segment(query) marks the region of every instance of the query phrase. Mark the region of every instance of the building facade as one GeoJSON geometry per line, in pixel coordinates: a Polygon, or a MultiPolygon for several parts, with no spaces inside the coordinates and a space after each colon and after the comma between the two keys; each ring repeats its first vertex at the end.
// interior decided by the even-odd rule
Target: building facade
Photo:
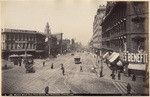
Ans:
{"type": "Polygon", "coordinates": [[[119,57],[120,60],[124,63],[128,64],[128,70],[131,69],[136,71],[137,70],[144,71],[138,68],[145,68],[145,64],[147,64],[148,52],[148,2],[108,2],[107,5],[106,10],[106,14],[103,18],[102,25],[101,23],[102,29],[102,45],[103,53],[110,52],[108,53],[116,52],[120,54],[119,57]],[[135,64],[133,65],[131,67],[131,64],[135,64]],[[134,69],[135,66],[137,69],[134,69]]]}
{"type": "Polygon", "coordinates": [[[91,41],[91,45],[94,52],[95,53],[98,55],[100,55],[100,54],[102,47],[102,29],[101,25],[102,19],[105,13],[106,8],[107,7],[103,5],[102,7],[100,4],[99,9],[97,9],[97,12],[94,18],[93,27],[93,35],[91,41]]]}
{"type": "Polygon", "coordinates": [[[9,55],[14,54],[24,54],[26,50],[27,52],[28,53],[34,55],[35,58],[37,56],[35,55],[39,52],[44,52],[44,47],[46,47],[42,44],[45,42],[45,35],[42,34],[36,31],[26,30],[10,29],[2,29],[1,38],[2,55],[3,58],[7,58],[9,55]]]}

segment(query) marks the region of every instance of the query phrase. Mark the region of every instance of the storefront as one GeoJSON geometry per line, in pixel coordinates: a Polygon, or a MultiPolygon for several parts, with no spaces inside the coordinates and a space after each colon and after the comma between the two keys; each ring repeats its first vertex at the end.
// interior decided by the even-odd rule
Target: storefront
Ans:
{"type": "Polygon", "coordinates": [[[125,67],[124,66],[124,71],[128,71],[126,72],[130,77],[130,75],[135,74],[141,76],[145,76],[146,72],[145,73],[146,69],[146,68],[148,64],[148,53],[147,55],[144,51],[143,53],[141,52],[137,53],[133,53],[125,52],[121,54],[120,55],[121,60],[125,63],[128,63],[124,65],[125,67]]]}
{"type": "Polygon", "coordinates": [[[128,67],[128,71],[129,73],[138,75],[143,76],[147,73],[145,71],[146,69],[146,64],[139,64],[133,63],[129,63],[128,67]]]}

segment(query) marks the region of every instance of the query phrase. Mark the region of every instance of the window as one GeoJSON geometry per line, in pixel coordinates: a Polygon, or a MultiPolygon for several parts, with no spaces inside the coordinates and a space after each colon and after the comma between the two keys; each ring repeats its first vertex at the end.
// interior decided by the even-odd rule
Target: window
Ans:
{"type": "Polygon", "coordinates": [[[15,35],[15,40],[17,40],[17,35],[15,35]]]}
{"type": "Polygon", "coordinates": [[[13,35],[11,35],[11,39],[13,42],[13,35]]]}
{"type": "Polygon", "coordinates": [[[13,44],[11,44],[11,49],[13,49],[13,44]]]}
{"type": "Polygon", "coordinates": [[[6,42],[6,49],[8,49],[8,44],[6,42]]]}
{"type": "Polygon", "coordinates": [[[29,36],[27,36],[27,42],[29,40],[29,36]]]}
{"type": "Polygon", "coordinates": [[[27,36],[25,36],[25,42],[27,40],[27,36]]]}
{"type": "Polygon", "coordinates": [[[21,40],[21,35],[19,35],[19,40],[21,40]]]}
{"type": "Polygon", "coordinates": [[[13,39],[15,42],[15,35],[13,35],[13,39]]]}
{"type": "Polygon", "coordinates": [[[17,44],[18,46],[17,42],[15,45],[15,49],[17,49],[17,44]]]}
{"type": "Polygon", "coordinates": [[[6,40],[9,40],[9,35],[6,35],[6,40]]]}
{"type": "Polygon", "coordinates": [[[13,49],[15,49],[15,42],[13,45],[13,49]]]}
{"type": "Polygon", "coordinates": [[[25,40],[25,36],[23,34],[23,42],[25,40]]]}
{"type": "Polygon", "coordinates": [[[19,35],[17,35],[17,40],[19,40],[19,35]]]}

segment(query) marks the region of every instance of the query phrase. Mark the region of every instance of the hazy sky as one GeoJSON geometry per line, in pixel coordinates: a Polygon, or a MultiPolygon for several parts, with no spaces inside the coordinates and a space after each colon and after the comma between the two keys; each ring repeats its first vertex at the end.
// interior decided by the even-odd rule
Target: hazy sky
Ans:
{"type": "Polygon", "coordinates": [[[29,30],[35,30],[44,33],[44,29],[47,22],[49,22],[50,27],[51,29],[51,33],[58,33],[62,32],[63,34],[63,38],[69,38],[67,39],[75,38],[77,42],[81,42],[82,44],[87,45],[90,40],[92,36],[93,30],[93,25],[94,17],[99,6],[101,3],[101,5],[106,4],[106,1],[102,0],[57,0],[29,1],[25,0],[23,1],[4,1],[1,3],[2,11],[2,28],[18,29],[29,30]]]}

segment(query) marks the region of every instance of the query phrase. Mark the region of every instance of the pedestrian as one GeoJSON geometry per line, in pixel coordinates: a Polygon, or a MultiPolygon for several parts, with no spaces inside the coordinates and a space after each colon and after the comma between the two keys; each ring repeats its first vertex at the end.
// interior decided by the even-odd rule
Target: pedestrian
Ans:
{"type": "Polygon", "coordinates": [[[113,75],[115,72],[113,68],[112,73],[113,75]]]}
{"type": "Polygon", "coordinates": [[[63,67],[62,71],[63,77],[65,74],[65,69],[63,67]]]}
{"type": "Polygon", "coordinates": [[[131,86],[128,82],[127,87],[127,94],[130,94],[131,90],[131,86]]]}
{"type": "Polygon", "coordinates": [[[80,66],[80,72],[83,72],[82,66],[80,66]]]}
{"type": "Polygon", "coordinates": [[[45,86],[45,94],[48,94],[49,90],[49,89],[48,85],[46,88],[45,86]]]}
{"type": "Polygon", "coordinates": [[[45,65],[45,60],[43,63],[43,68],[45,65]]]}
{"type": "Polygon", "coordinates": [[[64,66],[63,68],[63,64],[61,64],[61,70],[63,70],[64,66]]]}
{"type": "Polygon", "coordinates": [[[118,75],[118,80],[120,80],[121,75],[119,70],[118,75]]]}
{"type": "Polygon", "coordinates": [[[72,94],[73,94],[72,90],[69,90],[71,95],[72,94]]]}
{"type": "Polygon", "coordinates": [[[20,68],[21,66],[21,58],[19,58],[18,61],[20,68]]]}
{"type": "Polygon", "coordinates": [[[128,76],[131,76],[131,69],[129,69],[128,72],[128,76]]]}
{"type": "Polygon", "coordinates": [[[117,75],[117,69],[118,68],[114,67],[114,73],[115,71],[117,75]]]}
{"type": "Polygon", "coordinates": [[[53,64],[52,62],[51,69],[53,69],[53,64]]]}
{"type": "Polygon", "coordinates": [[[7,64],[5,64],[5,69],[7,69],[7,64]]]}
{"type": "Polygon", "coordinates": [[[136,76],[137,75],[133,74],[132,79],[132,81],[136,81],[136,76]]]}
{"type": "Polygon", "coordinates": [[[112,79],[115,79],[115,74],[112,74],[112,79]]]}

